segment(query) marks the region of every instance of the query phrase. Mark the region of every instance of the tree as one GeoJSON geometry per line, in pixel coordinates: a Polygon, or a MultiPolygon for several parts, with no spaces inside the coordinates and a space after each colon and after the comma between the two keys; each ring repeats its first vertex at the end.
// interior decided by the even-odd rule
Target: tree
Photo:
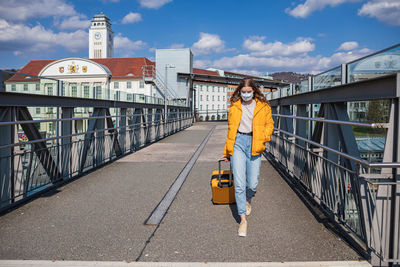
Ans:
{"type": "Polygon", "coordinates": [[[369,102],[368,108],[366,114],[366,121],[372,123],[380,123],[387,122],[388,112],[388,105],[387,100],[373,100],[369,102]]]}

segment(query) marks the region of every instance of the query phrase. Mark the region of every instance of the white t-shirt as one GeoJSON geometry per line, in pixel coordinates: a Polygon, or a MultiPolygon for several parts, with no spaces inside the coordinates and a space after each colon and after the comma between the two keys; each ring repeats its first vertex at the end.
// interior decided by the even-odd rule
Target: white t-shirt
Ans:
{"type": "Polygon", "coordinates": [[[246,104],[243,102],[241,103],[242,113],[240,124],[238,130],[239,131],[244,133],[248,133],[252,132],[252,124],[255,106],[256,106],[256,102],[253,98],[253,100],[250,104],[246,104]]]}

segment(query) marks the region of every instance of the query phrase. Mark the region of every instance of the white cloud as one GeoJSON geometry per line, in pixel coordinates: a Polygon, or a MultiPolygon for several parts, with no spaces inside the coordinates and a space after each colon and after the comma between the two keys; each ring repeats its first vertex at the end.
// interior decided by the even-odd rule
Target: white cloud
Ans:
{"type": "Polygon", "coordinates": [[[123,56],[129,56],[133,55],[136,50],[139,50],[144,49],[147,47],[147,43],[144,42],[140,40],[136,41],[133,41],[126,37],[122,36],[121,32],[114,37],[114,48],[118,54],[120,54],[123,56]]]}
{"type": "Polygon", "coordinates": [[[173,49],[180,49],[185,47],[185,45],[181,43],[177,44],[179,43],[170,45],[170,47],[168,48],[173,49]]]}
{"type": "Polygon", "coordinates": [[[55,24],[58,28],[62,30],[73,29],[88,29],[91,23],[91,20],[87,20],[86,16],[79,15],[75,15],[62,20],[61,22],[57,21],[56,20],[55,24]]]}
{"type": "Polygon", "coordinates": [[[196,42],[193,44],[191,49],[194,54],[197,55],[201,55],[213,53],[221,53],[226,51],[225,48],[225,42],[220,39],[219,35],[215,34],[205,33],[201,32],[200,35],[200,39],[196,42]]]}
{"type": "Polygon", "coordinates": [[[357,42],[353,41],[348,41],[350,42],[345,42],[341,44],[339,48],[336,50],[341,51],[346,51],[353,50],[359,47],[359,44],[357,42]]]}
{"type": "Polygon", "coordinates": [[[41,24],[31,27],[21,24],[16,24],[10,23],[3,19],[0,19],[0,51],[12,51],[15,55],[19,55],[27,53],[45,53],[56,48],[61,47],[65,48],[68,52],[76,53],[83,50],[87,50],[88,44],[88,33],[80,29],[74,32],[63,32],[55,33],[51,30],[45,29],[41,24]]]}
{"type": "Polygon", "coordinates": [[[0,18],[5,19],[11,21],[24,21],[31,18],[42,18],[52,16],[71,16],[78,15],[73,5],[67,3],[63,0],[34,0],[36,1],[28,0],[2,0],[0,3],[0,18]]]}
{"type": "Polygon", "coordinates": [[[204,69],[208,68],[212,66],[212,61],[210,60],[201,60],[197,59],[199,60],[194,60],[193,64],[195,68],[200,68],[204,69]]]}
{"type": "Polygon", "coordinates": [[[142,20],[141,14],[139,13],[135,13],[131,12],[129,13],[122,19],[122,23],[125,24],[138,22],[142,20]]]}
{"type": "Polygon", "coordinates": [[[246,75],[262,77],[263,76],[267,73],[255,70],[241,69],[230,69],[229,71],[237,73],[246,74],[246,75]]]}
{"type": "Polygon", "coordinates": [[[292,9],[288,8],[284,11],[293,17],[300,18],[305,18],[315,11],[324,9],[328,5],[332,7],[342,4],[346,2],[356,2],[361,0],[306,0],[305,4],[300,4],[296,6],[296,7],[292,9]]]}
{"type": "Polygon", "coordinates": [[[172,0],[138,0],[138,1],[141,6],[142,7],[154,9],[157,9],[170,2],[172,2],[172,0]]]}
{"type": "Polygon", "coordinates": [[[293,56],[257,56],[249,54],[242,54],[231,57],[223,57],[208,64],[207,66],[229,70],[238,70],[257,71],[263,73],[267,71],[292,71],[304,73],[317,73],[356,59],[368,54],[372,51],[368,49],[360,49],[362,50],[357,50],[345,52],[338,52],[326,57],[319,55],[315,56],[311,56],[307,54],[301,54],[293,56]]]}
{"type": "Polygon", "coordinates": [[[311,43],[311,39],[305,38],[297,38],[294,42],[286,44],[282,43],[283,42],[276,41],[272,43],[264,43],[263,41],[267,37],[263,36],[252,36],[244,41],[243,48],[251,52],[251,55],[258,56],[276,56],[281,55],[286,56],[300,54],[309,52],[315,50],[315,44],[311,43]]]}
{"type": "Polygon", "coordinates": [[[358,12],[358,15],[365,16],[374,17],[381,21],[390,25],[400,25],[400,0],[373,0],[364,4],[358,12]]]}

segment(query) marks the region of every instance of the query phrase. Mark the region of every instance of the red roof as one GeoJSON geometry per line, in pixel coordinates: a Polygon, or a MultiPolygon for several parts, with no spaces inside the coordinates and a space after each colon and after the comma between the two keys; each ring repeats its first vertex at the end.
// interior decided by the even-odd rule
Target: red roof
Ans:
{"type": "Polygon", "coordinates": [[[219,73],[215,71],[205,70],[206,69],[193,68],[193,72],[196,74],[201,74],[208,75],[219,76],[219,73]]]}
{"type": "MultiPolygon", "coordinates": [[[[48,64],[56,60],[32,60],[26,65],[17,72],[25,74],[33,75],[37,76],[41,70],[43,68],[48,64]]],[[[39,79],[31,77],[29,80],[28,76],[18,75],[16,74],[6,81],[38,81],[39,79]]]]}
{"type": "Polygon", "coordinates": [[[127,57],[123,58],[112,58],[90,59],[94,61],[105,66],[110,70],[112,75],[112,79],[140,78],[143,76],[142,70],[142,66],[147,65],[155,65],[155,63],[144,57],[127,57]]]}
{"type": "MultiPolygon", "coordinates": [[[[144,57],[126,57],[124,58],[111,58],[93,59],[89,59],[107,67],[110,71],[112,75],[112,79],[123,79],[142,78],[142,65],[155,65],[155,63],[144,57]]],[[[19,71],[20,73],[37,76],[42,69],[47,65],[52,62],[57,60],[32,60],[19,71]]],[[[16,74],[6,81],[36,81],[39,79],[35,78],[27,79],[26,76],[16,74]]]]}

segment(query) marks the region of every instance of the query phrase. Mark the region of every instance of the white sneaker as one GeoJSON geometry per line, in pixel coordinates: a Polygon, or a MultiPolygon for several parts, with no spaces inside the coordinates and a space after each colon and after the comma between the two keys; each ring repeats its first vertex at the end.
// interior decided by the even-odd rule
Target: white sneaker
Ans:
{"type": "Polygon", "coordinates": [[[246,237],[247,233],[247,221],[242,221],[239,226],[238,233],[238,235],[242,237],[246,237]]]}

